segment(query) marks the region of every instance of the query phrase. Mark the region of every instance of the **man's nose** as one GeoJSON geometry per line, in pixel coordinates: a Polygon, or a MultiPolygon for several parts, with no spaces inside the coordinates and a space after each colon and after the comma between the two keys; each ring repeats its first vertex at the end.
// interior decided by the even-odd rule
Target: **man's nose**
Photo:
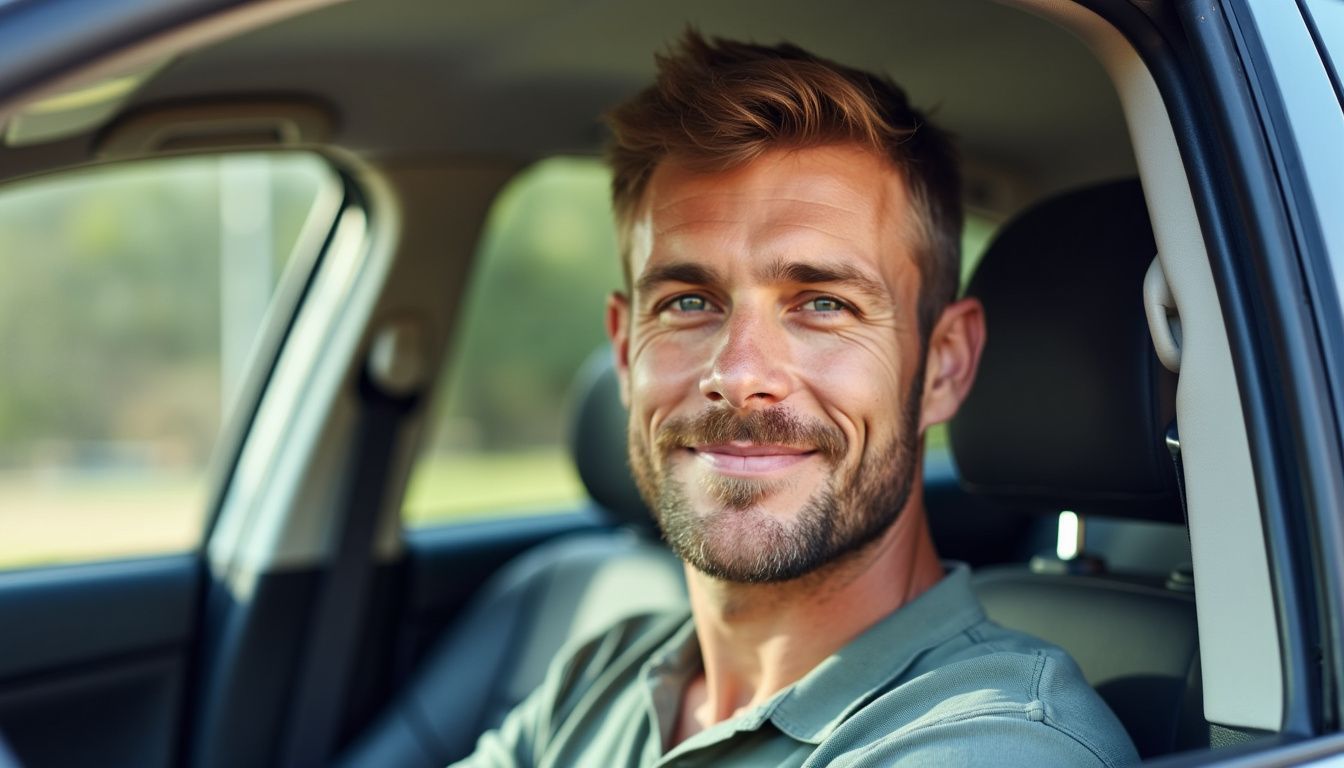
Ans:
{"type": "Polygon", "coordinates": [[[700,381],[701,393],[710,401],[723,401],[735,409],[767,408],[781,401],[792,391],[787,366],[788,345],[784,330],[774,320],[741,313],[732,317],[724,327],[724,333],[708,369],[700,381]]]}

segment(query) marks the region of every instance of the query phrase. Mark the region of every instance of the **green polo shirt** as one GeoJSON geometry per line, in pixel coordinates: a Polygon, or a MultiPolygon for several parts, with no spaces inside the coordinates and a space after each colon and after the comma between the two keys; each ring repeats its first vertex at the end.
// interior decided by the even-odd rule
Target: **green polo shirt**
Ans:
{"type": "Polygon", "coordinates": [[[957,565],[936,585],[863,633],[797,681],[755,708],[709,728],[676,745],[669,745],[683,689],[702,662],[694,626],[686,614],[646,616],[626,620],[564,656],[550,670],[544,683],[508,716],[500,728],[482,735],[474,754],[458,765],[477,766],[1034,766],[1119,766],[1137,763],[1137,755],[1125,731],[1064,651],[1041,640],[990,623],[970,588],[969,569],[957,565]]]}

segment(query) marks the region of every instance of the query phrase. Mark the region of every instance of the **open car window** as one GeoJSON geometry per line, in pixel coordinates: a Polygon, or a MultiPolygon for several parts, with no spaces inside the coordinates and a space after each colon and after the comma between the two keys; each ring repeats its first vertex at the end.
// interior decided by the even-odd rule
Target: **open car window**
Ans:
{"type": "Polygon", "coordinates": [[[592,158],[558,158],[539,163],[518,176],[498,195],[485,225],[438,391],[432,425],[403,502],[403,520],[412,526],[513,513],[573,509],[586,495],[564,450],[567,387],[585,358],[606,342],[601,319],[606,295],[620,286],[621,278],[609,201],[609,175],[600,161],[592,158]]]}
{"type": "Polygon", "coordinates": [[[337,179],[323,160],[311,155],[295,153],[196,157],[118,165],[21,181],[0,193],[0,345],[5,351],[5,376],[0,381],[0,544],[0,568],[188,550],[197,544],[206,518],[207,466],[222,425],[232,412],[272,298],[318,199],[337,179]]]}

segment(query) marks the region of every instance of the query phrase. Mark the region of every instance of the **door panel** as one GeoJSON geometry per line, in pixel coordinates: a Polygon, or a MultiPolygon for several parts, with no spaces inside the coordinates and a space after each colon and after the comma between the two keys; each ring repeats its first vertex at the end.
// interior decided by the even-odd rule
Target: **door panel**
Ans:
{"type": "Polygon", "coordinates": [[[558,536],[591,532],[607,527],[594,512],[575,511],[571,513],[410,530],[406,536],[406,591],[401,635],[412,660],[417,659],[454,619],[469,600],[500,567],[528,549],[558,536]]]}
{"type": "Polygon", "coordinates": [[[194,606],[201,579],[199,560],[194,554],[0,574],[0,616],[5,617],[5,630],[0,633],[0,728],[18,759],[27,768],[124,765],[154,767],[174,763],[194,625],[194,606]]]}
{"type": "Polygon", "coordinates": [[[303,567],[258,574],[244,597],[240,597],[221,580],[210,583],[200,624],[202,635],[201,650],[196,666],[191,753],[182,763],[203,768],[273,764],[287,725],[286,710],[294,683],[295,671],[302,659],[302,642],[324,574],[320,568],[303,567]]]}

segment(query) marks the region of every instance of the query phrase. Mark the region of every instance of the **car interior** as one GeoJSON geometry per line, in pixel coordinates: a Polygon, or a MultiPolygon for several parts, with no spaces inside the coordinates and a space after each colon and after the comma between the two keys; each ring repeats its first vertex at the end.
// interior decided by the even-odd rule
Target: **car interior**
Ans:
{"type": "MultiPolygon", "coordinates": [[[[1174,466],[1163,437],[1174,413],[1175,377],[1155,358],[1141,305],[1129,299],[1140,290],[1155,249],[1140,186],[1133,181],[1120,181],[1053,198],[1015,218],[990,245],[969,288],[994,319],[994,344],[988,349],[974,394],[952,426],[952,449],[963,482],[977,498],[1003,501],[990,515],[1021,522],[1032,509],[1055,509],[1168,524],[1138,537],[1147,553],[1140,569],[1111,572],[1104,556],[1023,564],[977,562],[977,592],[993,619],[1066,646],[1128,729],[1143,757],[1209,746],[1201,708],[1193,585],[1184,541],[1168,541],[1183,522],[1174,466]],[[1040,345],[1036,330],[1063,311],[1074,338],[1040,345]],[[1020,424],[999,415],[1007,408],[1022,416],[1020,424]],[[1039,424],[1039,413],[1052,411],[1052,424],[1039,424]],[[1159,560],[1162,544],[1175,561],[1159,560]]],[[[629,473],[615,472],[625,453],[625,420],[609,355],[598,355],[583,372],[573,432],[572,455],[591,496],[622,528],[612,533],[562,537],[530,550],[497,573],[429,655],[385,717],[351,750],[343,765],[439,765],[467,755],[481,731],[497,725],[535,687],[564,643],[593,636],[625,615],[687,606],[680,562],[659,543],[629,473]]],[[[956,544],[988,533],[967,504],[946,494],[930,512],[941,552],[954,559],[969,559],[956,544]]],[[[998,532],[1006,542],[1030,536],[1031,525],[998,532]]]]}
{"type": "MultiPolygon", "coordinates": [[[[685,609],[682,564],[664,547],[627,471],[624,413],[608,352],[596,345],[562,386],[567,460],[582,484],[581,499],[474,521],[411,525],[403,504],[442,427],[436,423],[454,367],[481,252],[514,181],[550,158],[600,158],[603,112],[647,83],[656,53],[690,24],[710,35],[794,43],[844,63],[887,72],[958,137],[968,212],[989,233],[983,252],[969,253],[966,292],[984,302],[990,335],[975,388],[942,439],[929,439],[922,472],[931,525],[941,556],[972,565],[976,590],[992,619],[1064,646],[1125,726],[1145,760],[1183,754],[1193,762],[1285,728],[1290,692],[1252,449],[1222,292],[1210,262],[1211,233],[1198,211],[1211,183],[1193,71],[1176,12],[1164,3],[954,0],[888,3],[546,3],[524,0],[472,5],[403,0],[129,3],[89,11],[77,29],[65,22],[75,2],[20,2],[0,7],[0,210],[6,190],[74,174],[184,158],[297,153],[316,158],[333,181],[311,206],[210,451],[209,478],[196,545],[150,557],[0,570],[0,656],[0,757],[24,765],[262,765],[437,766],[460,758],[538,684],[562,649],[635,612],[685,609]]],[[[543,356],[551,338],[519,338],[521,356],[543,356]]],[[[599,333],[601,305],[576,322],[599,333]]],[[[521,473],[495,484],[528,486],[521,473]]]]}

